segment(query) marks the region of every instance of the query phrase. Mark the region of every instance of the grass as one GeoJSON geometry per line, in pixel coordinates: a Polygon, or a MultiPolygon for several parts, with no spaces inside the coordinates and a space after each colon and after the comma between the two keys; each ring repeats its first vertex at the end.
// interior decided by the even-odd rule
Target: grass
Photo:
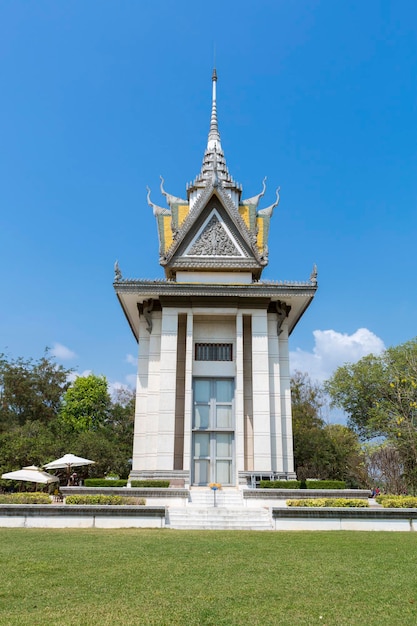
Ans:
{"type": "Polygon", "coordinates": [[[10,626],[178,625],[309,625],[334,626],[347,625],[415,625],[417,621],[417,589],[414,576],[417,564],[417,535],[412,533],[358,532],[270,532],[139,530],[82,530],[0,529],[0,624],[10,626]]]}

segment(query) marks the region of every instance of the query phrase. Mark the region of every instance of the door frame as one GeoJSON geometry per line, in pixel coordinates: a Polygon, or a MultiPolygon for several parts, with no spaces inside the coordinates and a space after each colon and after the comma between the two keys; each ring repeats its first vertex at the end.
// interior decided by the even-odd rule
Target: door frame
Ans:
{"type": "Polygon", "coordinates": [[[195,376],[192,381],[192,421],[191,444],[191,485],[198,486],[205,486],[212,482],[217,482],[216,477],[217,470],[216,463],[218,459],[216,445],[216,438],[217,434],[226,434],[231,435],[231,460],[230,467],[231,483],[223,483],[228,486],[233,486],[235,483],[235,450],[236,432],[235,428],[236,424],[235,413],[235,378],[230,376],[219,377],[207,376],[195,376]],[[231,403],[231,426],[226,428],[217,428],[214,422],[214,411],[217,406],[217,399],[215,393],[213,394],[214,385],[218,381],[228,381],[232,384],[231,403]],[[195,483],[195,463],[198,459],[195,454],[195,434],[204,433],[209,435],[209,457],[200,457],[202,460],[207,459],[209,463],[209,479],[207,483],[195,483]],[[207,428],[195,428],[195,412],[197,404],[195,397],[195,381],[208,381],[210,384],[209,415],[207,428]]]}

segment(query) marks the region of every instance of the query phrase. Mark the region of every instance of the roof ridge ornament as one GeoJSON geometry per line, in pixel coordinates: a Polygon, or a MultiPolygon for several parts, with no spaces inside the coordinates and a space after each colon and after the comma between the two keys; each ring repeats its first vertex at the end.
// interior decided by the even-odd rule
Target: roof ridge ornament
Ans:
{"type": "Polygon", "coordinates": [[[314,263],[313,268],[310,276],[310,280],[311,284],[316,286],[317,284],[317,278],[318,274],[317,265],[315,264],[314,263]]]}
{"type": "Polygon", "coordinates": [[[160,177],[160,181],[161,179],[160,188],[161,193],[165,196],[166,200],[170,207],[171,207],[172,204],[185,204],[189,201],[183,199],[176,196],[174,196],[166,192],[164,188],[164,179],[161,174],[160,177]]]}
{"type": "Polygon", "coordinates": [[[267,207],[258,211],[257,215],[261,216],[265,216],[272,217],[273,211],[278,205],[280,200],[280,194],[279,196],[280,188],[279,186],[276,190],[276,200],[274,203],[267,207]]]}
{"type": "Polygon", "coordinates": [[[153,209],[153,212],[154,216],[163,215],[171,215],[171,213],[170,209],[158,206],[151,201],[150,196],[151,191],[148,185],[147,188],[147,202],[149,206],[153,209]]]}
{"type": "Polygon", "coordinates": [[[114,266],[114,282],[117,282],[123,280],[122,273],[119,265],[118,260],[116,260],[114,266]]]}
{"type": "Polygon", "coordinates": [[[241,204],[245,205],[247,204],[254,205],[256,209],[257,205],[258,206],[260,199],[264,196],[266,189],[266,184],[267,176],[265,176],[262,182],[262,191],[258,194],[254,196],[247,199],[241,201],[241,204]]]}

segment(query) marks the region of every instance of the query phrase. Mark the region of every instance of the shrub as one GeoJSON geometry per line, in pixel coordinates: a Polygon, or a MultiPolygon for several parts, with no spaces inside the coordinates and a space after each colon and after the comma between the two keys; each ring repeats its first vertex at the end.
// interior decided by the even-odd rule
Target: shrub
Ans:
{"type": "Polygon", "coordinates": [[[333,498],[316,498],[312,499],[287,500],[287,506],[292,507],[337,507],[344,508],[348,507],[365,508],[369,506],[368,501],[363,499],[334,498],[333,498]]]}
{"type": "Polygon", "coordinates": [[[84,487],[107,487],[111,488],[118,487],[124,487],[128,484],[126,479],[117,479],[119,480],[100,478],[91,478],[84,480],[84,487]]]}
{"type": "Polygon", "coordinates": [[[345,489],[346,485],[345,481],[329,480],[306,480],[307,488],[308,489],[345,489]]]}
{"type": "Polygon", "coordinates": [[[131,482],[131,486],[133,487],[140,488],[168,488],[170,484],[170,480],[132,480],[131,482]]]}
{"type": "Polygon", "coordinates": [[[300,481],[294,480],[287,480],[289,481],[282,480],[272,481],[264,480],[260,480],[260,488],[279,489],[300,489],[300,481]]]}
{"type": "Polygon", "coordinates": [[[22,492],[20,493],[4,494],[0,494],[0,504],[50,504],[51,502],[49,495],[47,493],[39,492],[22,492]]]}
{"type": "Polygon", "coordinates": [[[385,508],[417,508],[417,497],[411,496],[394,496],[387,495],[383,496],[379,496],[375,499],[385,508]]]}
{"type": "Polygon", "coordinates": [[[382,494],[380,495],[379,495],[374,498],[376,502],[380,503],[381,505],[384,501],[384,500],[393,498],[398,497],[393,495],[387,494],[382,494]]]}
{"type": "Polygon", "coordinates": [[[98,494],[96,495],[73,495],[67,496],[65,502],[69,505],[145,505],[145,499],[141,498],[127,497],[116,495],[104,495],[98,494]]]}
{"type": "MultiPolygon", "coordinates": [[[[126,487],[128,481],[125,479],[113,480],[115,479],[95,478],[91,478],[89,479],[85,479],[84,484],[85,487],[98,487],[103,488],[126,487]]],[[[168,488],[170,483],[169,480],[131,480],[131,486],[137,488],[168,488]]]]}
{"type": "Polygon", "coordinates": [[[297,500],[293,499],[291,500],[287,500],[286,503],[288,507],[324,507],[325,505],[325,500],[323,499],[305,499],[297,500]]]}

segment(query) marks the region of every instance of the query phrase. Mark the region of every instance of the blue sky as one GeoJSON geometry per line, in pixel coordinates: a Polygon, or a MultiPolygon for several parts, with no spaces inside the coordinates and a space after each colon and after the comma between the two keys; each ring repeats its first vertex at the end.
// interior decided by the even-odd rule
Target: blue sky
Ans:
{"type": "Polygon", "coordinates": [[[281,185],[281,202],[271,224],[269,265],[262,276],[272,280],[307,281],[314,263],[318,266],[319,288],[315,300],[290,338],[293,366],[321,379],[343,362],[408,340],[416,336],[417,116],[417,4],[412,1],[305,1],[273,0],[213,2],[165,1],[14,2],[0,4],[0,272],[1,276],[0,349],[12,356],[39,357],[48,345],[65,366],[106,375],[112,383],[132,381],[137,348],[112,288],[114,260],[118,259],[124,277],[153,279],[164,276],[158,262],[158,244],[155,220],[146,202],[146,184],[152,188],[152,201],[162,204],[158,175],[163,174],[167,191],[183,197],[186,184],[199,172],[209,126],[214,46],[218,76],[218,114],[222,143],[231,175],[243,185],[245,197],[259,193],[263,176],[269,176],[264,206],[273,202],[275,186],[281,185]]]}

